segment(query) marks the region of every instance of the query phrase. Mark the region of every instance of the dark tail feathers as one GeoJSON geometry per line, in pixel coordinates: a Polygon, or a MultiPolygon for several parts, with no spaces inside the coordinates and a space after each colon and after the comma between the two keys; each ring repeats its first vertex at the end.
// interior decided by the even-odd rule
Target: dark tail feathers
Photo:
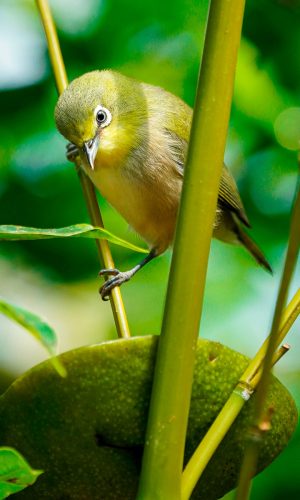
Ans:
{"type": "Polygon", "coordinates": [[[272,268],[268,262],[260,249],[254,241],[249,237],[247,233],[243,231],[241,227],[237,225],[235,229],[236,229],[236,234],[238,239],[241,243],[252,255],[257,262],[257,263],[263,267],[269,272],[273,274],[272,268]]]}

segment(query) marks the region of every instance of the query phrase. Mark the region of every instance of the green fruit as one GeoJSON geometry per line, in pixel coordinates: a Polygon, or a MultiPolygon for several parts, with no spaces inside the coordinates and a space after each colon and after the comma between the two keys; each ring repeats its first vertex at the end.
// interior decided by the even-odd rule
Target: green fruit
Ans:
{"type": "MultiPolygon", "coordinates": [[[[49,361],[40,364],[15,381],[0,400],[0,444],[14,447],[26,457],[33,467],[46,471],[34,485],[17,494],[19,499],[90,500],[125,500],[134,499],[136,494],[149,402],[157,337],[136,337],[129,340],[118,340],[67,352],[59,357],[68,371],[67,379],[60,378],[49,361]]],[[[190,456],[230,394],[248,362],[246,357],[220,344],[199,339],[186,448],[186,459],[190,456]]],[[[193,498],[206,500],[219,498],[235,486],[245,446],[245,439],[253,414],[253,397],[246,405],[205,471],[194,492],[193,498]]],[[[271,431],[267,431],[259,459],[259,470],[265,468],[285,447],[296,426],[297,416],[295,405],[289,393],[276,378],[272,377],[271,389],[267,404],[274,410],[271,431]]]]}

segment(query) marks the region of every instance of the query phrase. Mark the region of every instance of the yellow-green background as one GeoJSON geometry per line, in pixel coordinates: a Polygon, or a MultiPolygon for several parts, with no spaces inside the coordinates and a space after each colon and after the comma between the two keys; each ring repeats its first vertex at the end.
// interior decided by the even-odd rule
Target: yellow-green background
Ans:
{"type": "MultiPolygon", "coordinates": [[[[264,250],[274,269],[273,278],[258,267],[244,250],[213,242],[210,260],[201,333],[204,337],[220,341],[248,355],[253,355],[269,329],[287,241],[290,211],[297,175],[296,150],[300,137],[300,109],[281,115],[287,109],[300,106],[300,2],[296,0],[249,0],[246,10],[226,152],[226,161],[237,180],[242,197],[253,228],[253,236],[264,250]]],[[[45,227],[56,227],[88,221],[79,183],[73,168],[64,158],[65,142],[55,130],[53,116],[56,94],[43,33],[33,0],[1,0],[0,12],[0,223],[45,227]]],[[[180,96],[192,106],[203,39],[208,2],[203,0],[155,0],[140,2],[133,0],[52,0],[52,4],[69,79],[96,68],[114,68],[128,75],[163,87],[180,96]]],[[[59,334],[61,350],[114,338],[115,331],[109,304],[100,301],[98,293],[100,280],[96,277],[99,269],[93,240],[71,240],[0,244],[0,294],[5,298],[46,318],[59,334]]],[[[133,335],[159,334],[171,253],[167,253],[148,266],[122,289],[133,335]]],[[[289,448],[254,484],[253,498],[262,500],[297,499],[300,494],[300,437],[296,435],[289,448]]],[[[0,367],[11,378],[44,358],[43,350],[17,326],[0,317],[0,367]]],[[[293,347],[275,370],[300,404],[299,365],[300,343],[298,322],[288,338],[293,347]]],[[[104,201],[100,200],[106,227],[122,237],[139,243],[138,237],[128,230],[127,225],[104,201]]],[[[136,263],[141,256],[121,248],[111,247],[117,266],[126,269],[136,263]]],[[[290,292],[300,285],[299,265],[290,292]]]]}

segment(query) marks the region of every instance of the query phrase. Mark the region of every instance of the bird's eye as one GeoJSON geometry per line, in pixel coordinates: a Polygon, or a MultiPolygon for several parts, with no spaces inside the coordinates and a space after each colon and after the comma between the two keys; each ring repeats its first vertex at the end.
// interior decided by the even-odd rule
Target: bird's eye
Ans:
{"type": "Polygon", "coordinates": [[[102,110],[97,112],[97,116],[96,117],[98,124],[102,124],[106,122],[107,118],[107,116],[105,112],[105,111],[102,110]]]}
{"type": "Polygon", "coordinates": [[[101,127],[105,127],[106,126],[110,123],[112,118],[111,114],[109,110],[101,106],[97,106],[97,107],[95,110],[95,115],[97,124],[101,127]]]}

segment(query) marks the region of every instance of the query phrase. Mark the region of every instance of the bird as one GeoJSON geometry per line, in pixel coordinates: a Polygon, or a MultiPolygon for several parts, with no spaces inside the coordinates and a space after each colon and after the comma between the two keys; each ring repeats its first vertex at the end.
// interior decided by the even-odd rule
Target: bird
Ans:
{"type": "MultiPolygon", "coordinates": [[[[68,140],[67,157],[72,160],[79,154],[83,170],[103,196],[123,217],[136,232],[145,240],[149,247],[149,252],[145,258],[130,270],[122,272],[117,269],[102,269],[99,274],[108,279],[99,290],[103,300],[107,300],[112,289],[127,281],[146,264],[172,246],[187,154],[193,111],[183,100],[160,87],[138,81],[113,70],[106,69],[88,72],[73,80],[61,94],[55,108],[55,120],[58,131],[68,140]]],[[[244,246],[261,266],[272,273],[271,267],[260,249],[244,229],[250,225],[234,179],[227,167],[223,164],[213,231],[213,237],[225,242],[244,246]]]]}

